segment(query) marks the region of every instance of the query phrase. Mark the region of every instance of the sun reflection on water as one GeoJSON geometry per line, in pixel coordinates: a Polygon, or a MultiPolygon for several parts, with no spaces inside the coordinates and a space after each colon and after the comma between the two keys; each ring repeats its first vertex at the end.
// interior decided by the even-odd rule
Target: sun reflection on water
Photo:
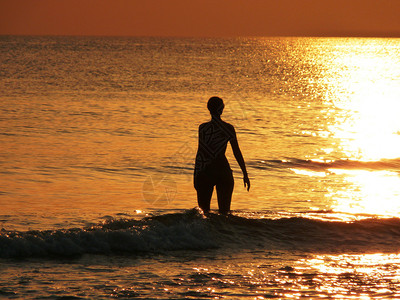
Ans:
{"type": "Polygon", "coordinates": [[[335,298],[342,298],[369,299],[377,297],[399,296],[396,287],[400,280],[400,270],[398,266],[400,262],[400,254],[395,254],[374,253],[376,254],[358,254],[352,255],[348,254],[334,255],[316,255],[310,258],[299,260],[295,269],[298,274],[320,274],[312,277],[313,283],[317,291],[333,296],[335,298]]]}
{"type": "Polygon", "coordinates": [[[364,45],[359,51],[353,51],[344,56],[335,58],[334,63],[329,65],[343,72],[329,72],[328,78],[330,82],[329,95],[326,100],[332,102],[336,108],[341,110],[335,122],[329,128],[334,137],[340,140],[342,149],[347,158],[368,161],[399,157],[400,135],[400,119],[398,115],[400,108],[400,74],[397,68],[393,68],[393,62],[398,60],[398,55],[394,56],[382,51],[388,47],[386,40],[376,40],[368,45],[364,45]]]}
{"type": "Polygon", "coordinates": [[[335,169],[330,171],[337,174],[343,175],[345,180],[348,184],[344,189],[335,191],[326,196],[334,200],[335,209],[342,212],[353,213],[374,214],[384,216],[397,216],[400,211],[400,203],[395,200],[400,198],[400,178],[398,173],[387,171],[348,170],[335,169]]]}
{"type": "Polygon", "coordinates": [[[326,57],[327,70],[320,82],[326,86],[326,103],[330,103],[336,112],[335,117],[328,120],[327,128],[330,135],[330,145],[326,145],[326,153],[328,157],[333,151],[338,155],[337,159],[343,159],[361,162],[376,162],[391,159],[392,170],[360,169],[331,169],[327,171],[343,178],[343,187],[330,192],[326,196],[332,199],[335,211],[354,213],[365,213],[395,216],[400,214],[400,206],[397,200],[400,195],[400,166],[398,158],[400,157],[400,71],[392,65],[399,63],[399,55],[398,50],[393,48],[390,40],[377,39],[364,43],[356,40],[353,46],[349,40],[347,45],[348,49],[347,55],[337,56],[333,55],[326,57]]]}

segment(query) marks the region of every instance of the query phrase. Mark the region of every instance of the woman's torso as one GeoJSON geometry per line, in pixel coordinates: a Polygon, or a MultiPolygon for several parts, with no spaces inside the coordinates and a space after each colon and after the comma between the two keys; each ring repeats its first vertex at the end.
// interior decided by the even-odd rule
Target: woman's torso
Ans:
{"type": "Polygon", "coordinates": [[[212,119],[211,121],[200,125],[199,130],[199,143],[195,165],[195,175],[201,172],[206,172],[210,171],[214,173],[219,171],[223,171],[230,168],[228,161],[225,155],[227,144],[231,139],[235,138],[235,132],[233,126],[219,119],[212,119]]]}

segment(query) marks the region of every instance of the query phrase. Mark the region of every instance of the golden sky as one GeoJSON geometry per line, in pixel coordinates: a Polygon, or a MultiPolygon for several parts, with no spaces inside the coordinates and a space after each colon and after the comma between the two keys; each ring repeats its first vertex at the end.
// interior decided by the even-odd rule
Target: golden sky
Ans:
{"type": "Polygon", "coordinates": [[[70,35],[168,36],[330,36],[383,36],[400,37],[400,0],[140,0],[0,0],[0,34],[70,35]]]}

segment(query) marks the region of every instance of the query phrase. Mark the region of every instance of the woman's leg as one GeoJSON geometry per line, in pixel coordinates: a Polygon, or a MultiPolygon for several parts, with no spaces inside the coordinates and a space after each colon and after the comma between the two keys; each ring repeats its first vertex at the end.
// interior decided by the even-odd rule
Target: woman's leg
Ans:
{"type": "Polygon", "coordinates": [[[234,180],[233,175],[231,170],[229,169],[222,177],[221,175],[221,180],[216,184],[217,196],[218,200],[219,212],[223,214],[227,214],[230,210],[232,195],[234,187],[234,180]]]}
{"type": "Polygon", "coordinates": [[[210,204],[214,187],[213,185],[207,177],[199,175],[199,176],[195,177],[194,184],[195,190],[196,188],[197,194],[198,206],[202,209],[204,213],[208,213],[210,210],[210,204]]]}

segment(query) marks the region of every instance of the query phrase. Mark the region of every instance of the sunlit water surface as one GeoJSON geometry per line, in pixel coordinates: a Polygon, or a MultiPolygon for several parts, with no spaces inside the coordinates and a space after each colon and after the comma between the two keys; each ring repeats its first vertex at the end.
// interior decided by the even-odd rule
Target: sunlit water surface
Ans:
{"type": "MultiPolygon", "coordinates": [[[[71,296],[75,297],[198,298],[275,298],[327,297],[365,299],[399,297],[400,184],[400,39],[247,38],[233,39],[84,38],[50,37],[0,37],[0,229],[0,294],[10,298],[71,296]],[[229,148],[227,155],[235,175],[235,189],[232,206],[235,219],[206,218],[196,211],[196,195],[192,185],[193,164],[197,146],[197,127],[209,118],[205,102],[213,95],[223,97],[226,107],[222,118],[235,126],[252,182],[250,193],[243,188],[240,171],[229,148]]],[[[217,208],[215,197],[211,208],[217,208]]]]}

